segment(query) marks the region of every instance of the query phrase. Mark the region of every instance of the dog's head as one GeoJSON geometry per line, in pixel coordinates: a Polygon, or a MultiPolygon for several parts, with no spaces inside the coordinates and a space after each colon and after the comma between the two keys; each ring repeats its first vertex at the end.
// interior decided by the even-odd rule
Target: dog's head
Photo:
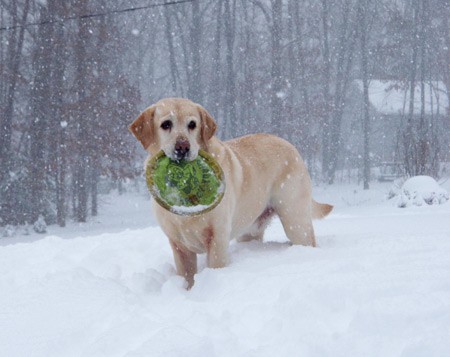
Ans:
{"type": "Polygon", "coordinates": [[[207,149],[209,141],[216,131],[216,123],[209,113],[201,106],[187,99],[173,98],[169,99],[164,99],[149,107],[130,125],[129,129],[141,143],[145,149],[154,154],[161,150],[170,158],[176,160],[186,159],[187,160],[194,160],[197,156],[200,148],[207,149]]]}

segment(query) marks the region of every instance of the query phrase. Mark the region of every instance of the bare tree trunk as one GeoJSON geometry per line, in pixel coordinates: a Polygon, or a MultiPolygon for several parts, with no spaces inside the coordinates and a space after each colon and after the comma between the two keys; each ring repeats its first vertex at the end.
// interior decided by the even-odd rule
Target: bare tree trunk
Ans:
{"type": "MultiPolygon", "coordinates": [[[[31,143],[28,163],[30,176],[30,201],[28,221],[32,223],[36,221],[40,215],[46,216],[46,205],[48,172],[47,168],[48,162],[46,156],[50,142],[47,137],[51,112],[51,102],[52,96],[47,95],[51,88],[50,78],[51,80],[50,64],[53,60],[50,58],[53,33],[53,25],[39,27],[37,34],[37,40],[33,55],[34,73],[34,77],[31,95],[32,99],[31,104],[33,116],[31,119],[30,142],[31,143]]],[[[40,19],[48,18],[49,14],[49,9],[41,4],[40,15],[40,19]]]]}
{"type": "MultiPolygon", "coordinates": [[[[52,142],[53,162],[55,183],[56,199],[56,216],[57,224],[61,227],[65,227],[66,223],[66,214],[67,210],[66,203],[66,184],[67,161],[66,156],[67,136],[66,132],[67,128],[67,119],[63,108],[64,104],[63,99],[65,66],[67,59],[64,31],[64,27],[59,24],[55,25],[55,34],[53,64],[52,80],[53,98],[52,109],[53,123],[52,128],[53,138],[52,142]]],[[[62,18],[65,14],[64,5],[57,0],[51,0],[49,4],[55,11],[55,15],[62,18]]]]}
{"type": "Polygon", "coordinates": [[[368,39],[367,4],[367,0],[359,0],[358,9],[358,20],[360,32],[361,65],[363,89],[363,189],[365,190],[369,189],[370,175],[370,144],[369,146],[370,128],[369,103],[369,90],[368,67],[368,60],[367,45],[368,39]]]}
{"type": "Polygon", "coordinates": [[[295,54],[295,38],[296,34],[294,28],[294,21],[299,19],[294,18],[294,5],[293,1],[288,1],[288,11],[289,15],[287,19],[287,24],[286,37],[288,40],[287,48],[283,47],[287,51],[288,65],[288,76],[287,80],[288,92],[286,96],[286,110],[285,114],[288,119],[286,127],[287,130],[286,137],[292,144],[297,144],[298,138],[303,136],[295,129],[299,128],[301,133],[306,129],[301,123],[303,115],[296,110],[294,110],[295,104],[295,97],[296,91],[293,89],[297,88],[299,74],[298,74],[299,58],[295,54]]]}
{"type": "MultiPolygon", "coordinates": [[[[66,149],[66,144],[67,140],[65,127],[61,127],[59,130],[59,145],[57,157],[57,163],[56,196],[57,218],[57,224],[61,227],[65,227],[66,223],[67,208],[66,205],[66,175],[67,171],[66,164],[67,166],[66,159],[67,152],[66,149]]],[[[62,126],[66,125],[64,121],[62,126]]]]}
{"type": "MultiPolygon", "coordinates": [[[[75,167],[75,171],[77,191],[77,205],[76,218],[78,222],[86,222],[88,211],[88,184],[87,179],[88,169],[91,164],[88,153],[88,144],[89,126],[88,113],[86,112],[87,94],[86,82],[85,79],[90,77],[87,72],[88,68],[92,69],[91,64],[88,58],[87,50],[85,41],[89,38],[89,30],[87,20],[80,18],[78,21],[78,32],[75,51],[76,71],[75,88],[78,102],[76,128],[77,128],[77,138],[78,160],[75,167]]],[[[79,5],[78,10],[80,14],[87,14],[88,0],[79,0],[79,5]]]]}
{"type": "MultiPolygon", "coordinates": [[[[175,47],[180,47],[181,53],[177,56],[182,59],[184,64],[184,74],[186,78],[187,87],[186,91],[186,95],[193,100],[196,100],[191,97],[193,92],[192,90],[193,86],[192,81],[192,77],[193,73],[192,68],[192,54],[190,46],[190,39],[185,37],[190,37],[184,35],[185,30],[182,19],[180,19],[180,14],[184,19],[189,15],[185,11],[181,12],[174,12],[174,16],[179,30],[180,42],[175,47]]],[[[180,80],[181,95],[184,96],[184,91],[181,85],[182,83],[180,80]]]]}
{"type": "Polygon", "coordinates": [[[202,87],[202,67],[201,54],[202,32],[203,21],[202,16],[200,9],[200,1],[194,1],[191,3],[192,15],[192,22],[190,26],[190,35],[192,60],[191,64],[192,68],[192,73],[190,77],[191,81],[189,88],[189,98],[195,102],[202,103],[203,99],[202,87]]]}
{"type": "Polygon", "coordinates": [[[352,67],[355,41],[355,35],[356,23],[351,21],[352,9],[350,0],[346,0],[342,8],[343,21],[340,30],[340,37],[338,47],[337,63],[334,96],[334,102],[332,119],[330,125],[330,137],[329,148],[330,148],[327,178],[329,184],[333,185],[338,164],[339,153],[341,148],[341,123],[345,107],[345,103],[348,86],[350,79],[350,72],[352,67]]]}
{"type": "Polygon", "coordinates": [[[91,215],[93,216],[97,216],[98,214],[98,175],[99,177],[98,171],[95,164],[92,166],[94,166],[91,171],[90,185],[91,193],[91,215]]]}
{"type": "MultiPolygon", "coordinates": [[[[431,151],[432,147],[437,145],[437,142],[433,141],[430,135],[432,121],[428,121],[425,116],[426,116],[425,88],[427,66],[428,62],[427,53],[427,36],[428,14],[428,0],[421,0],[421,6],[422,4],[420,19],[420,77],[421,99],[421,108],[418,131],[418,174],[423,175],[430,174],[434,158],[431,151]]],[[[430,85],[430,95],[431,93],[431,83],[430,85]]]]}
{"type": "Polygon", "coordinates": [[[237,117],[236,102],[236,83],[234,64],[234,52],[235,30],[235,16],[236,0],[225,0],[224,7],[225,5],[224,14],[225,35],[226,49],[226,91],[224,107],[225,107],[225,123],[224,134],[227,139],[234,136],[238,127],[236,117],[237,117]]]}
{"type": "Polygon", "coordinates": [[[416,84],[417,60],[419,48],[418,37],[419,7],[419,0],[414,0],[413,7],[414,15],[413,24],[414,28],[412,36],[412,56],[410,64],[409,93],[409,110],[407,119],[406,130],[404,134],[404,162],[405,160],[407,174],[412,176],[417,175],[417,154],[416,150],[417,134],[415,129],[414,116],[415,88],[416,84]]]}
{"type": "Polygon", "coordinates": [[[246,128],[248,131],[252,131],[256,130],[256,113],[255,109],[256,105],[255,96],[255,79],[253,66],[254,54],[252,40],[252,29],[254,25],[254,13],[251,14],[248,6],[248,2],[243,1],[242,6],[243,4],[244,20],[244,34],[243,34],[246,51],[243,55],[243,65],[244,81],[243,96],[241,110],[241,117],[246,119],[246,128]]]}
{"type": "Polygon", "coordinates": [[[283,110],[283,99],[284,95],[283,90],[282,61],[282,48],[281,44],[282,34],[282,8],[283,0],[271,0],[272,21],[271,32],[271,90],[271,96],[270,100],[271,106],[271,129],[276,132],[280,131],[280,127],[283,110]]]}
{"type": "Polygon", "coordinates": [[[176,61],[176,57],[175,50],[173,42],[173,35],[171,23],[170,18],[170,11],[173,11],[169,8],[164,10],[165,24],[165,32],[168,46],[169,54],[170,67],[171,79],[171,84],[174,95],[177,93],[177,83],[179,79],[179,74],[177,65],[176,61]]]}
{"type": "MultiPolygon", "coordinates": [[[[442,77],[447,89],[446,93],[448,102],[450,103],[450,40],[450,21],[449,23],[450,15],[450,1],[447,1],[440,4],[439,10],[442,14],[442,26],[443,40],[444,46],[442,46],[441,51],[443,52],[442,57],[442,63],[438,70],[442,71],[442,77]]],[[[446,114],[448,117],[450,123],[450,105],[446,114]]]]}
{"type": "Polygon", "coordinates": [[[220,113],[220,108],[224,106],[221,105],[222,97],[221,82],[222,78],[221,73],[221,60],[222,30],[223,11],[222,9],[223,1],[216,1],[216,13],[214,37],[214,46],[212,52],[212,74],[211,79],[209,85],[209,95],[207,96],[208,108],[216,118],[217,120],[221,120],[220,113]]]}
{"type": "Polygon", "coordinates": [[[324,113],[322,133],[322,174],[325,179],[330,169],[330,155],[331,149],[330,145],[331,139],[331,125],[332,103],[330,91],[331,71],[331,64],[329,36],[329,4],[328,0],[322,0],[322,13],[323,45],[323,55],[322,55],[324,63],[323,80],[324,113]]]}
{"type": "MultiPolygon", "coordinates": [[[[24,41],[25,27],[21,27],[19,31],[10,31],[11,34],[8,40],[8,46],[7,51],[9,55],[7,59],[7,67],[10,68],[10,73],[8,77],[5,99],[6,104],[3,113],[0,117],[0,164],[0,183],[11,168],[11,145],[12,123],[15,95],[19,69],[22,58],[22,52],[24,41]]],[[[15,26],[19,23],[25,23],[29,12],[29,0],[26,0],[20,21],[19,18],[17,0],[13,0],[11,4],[13,26],[15,26]]]]}
{"type": "Polygon", "coordinates": [[[309,89],[310,84],[308,81],[306,73],[307,69],[307,65],[305,57],[306,53],[303,47],[305,35],[303,30],[304,20],[300,14],[300,6],[299,2],[295,0],[291,0],[289,13],[293,20],[293,36],[292,41],[295,41],[297,50],[293,52],[291,60],[291,66],[295,66],[296,70],[292,72],[291,77],[293,80],[293,88],[300,87],[301,93],[300,103],[302,110],[300,114],[296,110],[297,116],[301,115],[301,118],[296,118],[295,123],[297,127],[293,129],[298,133],[297,145],[301,145],[301,152],[304,157],[308,167],[311,177],[315,176],[315,170],[312,164],[314,156],[315,138],[313,134],[314,129],[311,110],[311,105],[309,89]]]}
{"type": "MultiPolygon", "coordinates": [[[[6,58],[6,67],[9,73],[7,77],[5,91],[2,100],[2,104],[5,104],[4,111],[0,116],[0,186],[2,191],[0,195],[0,224],[13,224],[17,223],[17,218],[14,213],[14,200],[12,188],[9,182],[10,178],[10,173],[13,167],[12,132],[12,126],[17,82],[22,56],[22,52],[24,44],[24,38],[25,28],[23,26],[18,30],[11,31],[7,45],[8,56],[6,58]]],[[[17,0],[12,0],[10,6],[12,23],[13,27],[19,23],[25,23],[29,12],[29,0],[26,0],[22,12],[20,20],[18,10],[19,6],[17,0]]]]}

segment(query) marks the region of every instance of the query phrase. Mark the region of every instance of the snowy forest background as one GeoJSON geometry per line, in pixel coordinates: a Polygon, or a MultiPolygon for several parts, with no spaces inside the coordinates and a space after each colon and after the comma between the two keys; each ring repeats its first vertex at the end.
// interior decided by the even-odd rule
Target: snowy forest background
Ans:
{"type": "Polygon", "coordinates": [[[219,123],[219,136],[224,139],[256,132],[269,132],[282,136],[295,144],[305,159],[315,182],[335,183],[344,169],[355,173],[351,178],[368,188],[372,169],[385,161],[401,162],[407,175],[426,174],[438,178],[449,160],[450,98],[450,0],[176,0],[172,1],[40,0],[0,0],[0,226],[33,223],[42,214],[48,222],[64,226],[70,217],[82,223],[98,211],[98,196],[102,184],[114,185],[120,189],[123,182],[142,175],[143,152],[126,128],[144,108],[164,97],[177,96],[186,97],[205,106],[219,123]],[[402,110],[391,116],[378,113],[370,98],[370,85],[375,81],[388,83],[384,91],[395,90],[403,92],[402,110]]]}

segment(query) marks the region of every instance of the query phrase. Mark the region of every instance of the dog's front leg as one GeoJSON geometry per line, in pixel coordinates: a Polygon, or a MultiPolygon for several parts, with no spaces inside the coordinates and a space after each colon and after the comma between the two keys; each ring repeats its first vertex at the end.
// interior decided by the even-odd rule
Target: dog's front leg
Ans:
{"type": "Polygon", "coordinates": [[[197,254],[194,253],[186,249],[179,244],[171,240],[170,241],[177,271],[177,274],[184,277],[188,283],[188,290],[192,287],[194,283],[194,276],[197,272],[197,254]]]}
{"type": "Polygon", "coordinates": [[[205,228],[204,235],[205,245],[207,256],[207,266],[210,268],[221,268],[226,266],[228,262],[228,257],[229,235],[227,232],[216,230],[212,227],[205,228]]]}

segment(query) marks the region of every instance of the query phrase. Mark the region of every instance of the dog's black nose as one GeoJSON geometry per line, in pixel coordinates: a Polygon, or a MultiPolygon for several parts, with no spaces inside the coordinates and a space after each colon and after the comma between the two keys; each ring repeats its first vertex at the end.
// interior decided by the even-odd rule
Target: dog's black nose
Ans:
{"type": "Polygon", "coordinates": [[[190,144],[188,140],[184,139],[179,139],[181,140],[177,140],[175,146],[175,150],[174,152],[177,159],[182,159],[186,157],[186,156],[189,152],[190,148],[190,144]]]}

